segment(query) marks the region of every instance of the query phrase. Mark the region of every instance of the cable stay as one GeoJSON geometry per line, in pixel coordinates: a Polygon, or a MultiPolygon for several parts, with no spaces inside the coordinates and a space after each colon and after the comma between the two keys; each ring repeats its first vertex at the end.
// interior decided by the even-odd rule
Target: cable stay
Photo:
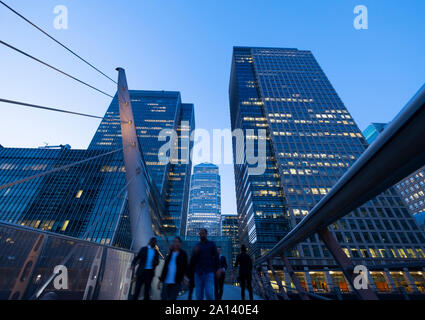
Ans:
{"type": "Polygon", "coordinates": [[[1,40],[0,39],[0,44],[1,44],[23,55],[40,63],[64,75],[88,87],[111,98],[115,98],[113,96],[89,84],[53,66],[29,54],[5,42],[1,40]]]}
{"type": "Polygon", "coordinates": [[[2,1],[0,1],[0,3],[12,12],[22,19],[41,32],[49,38],[61,46],[69,52],[85,63],[98,72],[108,79],[116,84],[118,83],[103,72],[97,68],[68,47],[56,39],[45,31],[18,12],[12,8],[2,1]]]}
{"type": "Polygon", "coordinates": [[[88,114],[76,112],[71,111],[57,108],[54,108],[43,106],[32,104],[11,100],[0,98],[0,102],[17,105],[22,106],[39,109],[51,111],[64,113],[81,116],[99,119],[104,119],[104,117],[88,114]]]}

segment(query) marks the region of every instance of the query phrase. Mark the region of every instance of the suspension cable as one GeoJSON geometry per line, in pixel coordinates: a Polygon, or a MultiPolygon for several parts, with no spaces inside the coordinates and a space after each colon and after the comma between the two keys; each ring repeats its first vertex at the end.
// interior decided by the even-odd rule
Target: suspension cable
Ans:
{"type": "Polygon", "coordinates": [[[123,150],[124,148],[125,147],[108,152],[79,161],[70,164],[55,168],[45,172],[18,180],[8,183],[1,185],[0,186],[0,190],[6,189],[22,183],[24,183],[40,177],[41,177],[63,170],[94,160],[103,157],[107,155],[113,154],[123,150]]]}
{"type": "Polygon", "coordinates": [[[15,51],[44,65],[68,77],[80,83],[105,95],[109,97],[114,98],[113,96],[77,78],[41,60],[17,48],[1,40],[0,39],[0,44],[1,44],[15,51]]]}
{"type": "Polygon", "coordinates": [[[116,84],[118,83],[100,70],[83,58],[65,45],[56,39],[38,26],[37,25],[26,18],[21,14],[12,8],[2,1],[0,0],[0,4],[1,4],[18,16],[48,37],[55,42],[64,48],[72,54],[84,62],[92,68],[110,80],[116,84]]]}
{"type": "Polygon", "coordinates": [[[99,119],[104,119],[104,117],[93,115],[82,113],[75,112],[67,110],[42,106],[38,105],[21,102],[6,99],[0,98],[0,102],[2,102],[17,105],[34,108],[52,111],[59,112],[76,115],[82,116],[99,119]]]}

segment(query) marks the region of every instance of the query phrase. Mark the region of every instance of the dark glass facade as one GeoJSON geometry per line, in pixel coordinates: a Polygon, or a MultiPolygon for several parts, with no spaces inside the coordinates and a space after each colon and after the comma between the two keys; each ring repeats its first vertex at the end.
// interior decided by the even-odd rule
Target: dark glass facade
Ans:
{"type": "MultiPolygon", "coordinates": [[[[195,127],[194,112],[193,104],[182,103],[180,93],[172,91],[152,91],[130,90],[133,113],[136,129],[145,162],[153,183],[161,195],[162,201],[166,203],[166,209],[172,219],[165,223],[171,228],[175,229],[172,234],[185,234],[185,224],[187,213],[187,205],[189,190],[191,166],[191,159],[186,149],[190,149],[193,143],[188,138],[195,127]],[[174,130],[178,133],[178,148],[179,154],[178,159],[173,159],[169,164],[164,164],[159,161],[158,156],[161,147],[165,142],[158,139],[160,132],[167,129],[174,130]]],[[[114,149],[121,146],[121,132],[119,116],[119,107],[117,97],[115,96],[88,149],[114,149]]],[[[122,157],[118,153],[115,157],[122,157]]]]}
{"type": "Polygon", "coordinates": [[[234,139],[233,149],[237,204],[237,208],[239,219],[239,225],[240,243],[248,246],[251,253],[256,256],[262,255],[264,251],[273,247],[290,228],[289,221],[285,214],[285,200],[274,153],[272,146],[268,124],[261,97],[258,90],[251,52],[250,48],[234,48],[229,93],[230,99],[231,129],[254,130],[267,129],[266,154],[266,169],[263,175],[248,175],[249,163],[238,164],[236,160],[236,148],[234,139]]]}
{"type": "Polygon", "coordinates": [[[181,117],[177,131],[178,135],[179,143],[178,149],[180,154],[185,154],[189,156],[187,163],[182,159],[172,164],[168,176],[169,186],[167,192],[166,204],[168,209],[168,213],[173,220],[171,223],[176,226],[180,226],[178,233],[182,236],[186,235],[189,195],[191,179],[191,171],[192,167],[190,157],[190,153],[193,147],[193,142],[190,138],[195,126],[193,104],[181,104],[182,109],[180,117],[181,117]]]}
{"type": "Polygon", "coordinates": [[[222,236],[230,238],[232,242],[232,265],[234,265],[236,260],[237,255],[240,253],[239,234],[239,225],[238,216],[236,215],[224,215],[223,213],[222,218],[222,236]]]}
{"type": "MultiPolygon", "coordinates": [[[[230,105],[232,129],[266,127],[268,131],[268,170],[265,175],[255,176],[246,175],[246,164],[235,165],[235,178],[241,242],[250,246],[252,255],[262,255],[302,219],[357,159],[368,146],[361,132],[310,51],[293,49],[234,47],[230,84],[230,105]]],[[[397,192],[391,188],[329,227],[347,255],[354,260],[372,265],[387,262],[424,259],[424,234],[403,204],[397,192]]],[[[333,259],[316,234],[291,250],[291,261],[300,268],[321,268],[334,265],[333,259]]],[[[306,283],[311,283],[311,273],[305,271],[306,283]]]]}
{"type": "MultiPolygon", "coordinates": [[[[0,191],[0,220],[75,237],[80,237],[103,244],[109,244],[127,248],[131,247],[131,238],[125,186],[126,182],[122,150],[76,166],[41,177],[0,191]]],[[[157,140],[161,129],[174,129],[178,135],[179,151],[191,148],[189,140],[184,139],[194,128],[194,105],[181,103],[180,92],[152,91],[131,91],[131,96],[136,128],[144,158],[144,163],[148,176],[148,195],[153,216],[153,227],[156,234],[176,235],[181,233],[181,219],[186,220],[191,167],[190,158],[180,159],[166,165],[160,163],[158,159],[159,148],[166,142],[157,140]]],[[[121,132],[117,99],[115,96],[91,143],[88,150],[7,148],[0,148],[0,184],[8,183],[58,167],[101,155],[121,148],[121,132]]]]}
{"type": "Polygon", "coordinates": [[[425,213],[425,167],[423,167],[406,178],[396,185],[397,190],[399,191],[402,198],[406,205],[414,216],[425,213]]]}
{"type": "MultiPolygon", "coordinates": [[[[125,185],[123,178],[125,170],[122,163],[114,159],[114,155],[110,154],[96,159],[92,161],[44,176],[0,191],[0,220],[75,237],[83,237],[104,244],[110,244],[116,225],[119,220],[123,200],[111,203],[111,201],[125,185]],[[86,234],[88,227],[96,222],[96,226],[92,227],[90,232],[86,234]]],[[[79,150],[57,149],[50,150],[19,148],[2,148],[0,152],[0,184],[4,184],[41,173],[45,171],[104,154],[105,150],[79,150]]]]}

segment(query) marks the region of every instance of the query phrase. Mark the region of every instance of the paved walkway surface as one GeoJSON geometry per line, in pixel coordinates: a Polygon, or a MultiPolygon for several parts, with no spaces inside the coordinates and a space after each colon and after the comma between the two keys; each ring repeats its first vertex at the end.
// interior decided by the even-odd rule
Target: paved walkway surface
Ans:
{"type": "MultiPolygon", "coordinates": [[[[233,286],[228,284],[224,284],[223,300],[241,300],[241,291],[240,287],[233,286]]],[[[178,298],[178,300],[187,300],[188,295],[188,291],[186,293],[178,298]]],[[[254,294],[254,300],[263,300],[258,296],[254,294]]],[[[246,291],[245,296],[247,300],[249,297],[248,291],[246,291]]],[[[196,288],[193,294],[193,297],[195,297],[195,294],[196,288]]]]}

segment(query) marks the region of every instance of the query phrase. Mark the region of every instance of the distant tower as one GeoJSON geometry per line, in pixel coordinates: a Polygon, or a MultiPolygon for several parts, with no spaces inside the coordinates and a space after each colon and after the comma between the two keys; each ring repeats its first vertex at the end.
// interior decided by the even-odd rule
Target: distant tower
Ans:
{"type": "Polygon", "coordinates": [[[237,253],[238,255],[240,251],[239,232],[239,225],[238,216],[236,215],[223,214],[222,217],[222,222],[221,226],[222,230],[222,236],[230,238],[232,241],[232,265],[234,265],[236,259],[237,253]]]}
{"type": "MultiPolygon", "coordinates": [[[[396,189],[400,194],[404,203],[411,213],[422,227],[425,228],[425,221],[424,223],[425,215],[425,167],[422,167],[410,175],[405,178],[395,185],[396,189]]],[[[372,123],[362,132],[369,144],[371,144],[388,125],[387,123],[372,123]]]]}
{"type": "Polygon", "coordinates": [[[367,142],[370,144],[377,138],[380,133],[384,131],[384,130],[388,125],[388,123],[371,123],[363,132],[363,134],[367,142]]]}
{"type": "Polygon", "coordinates": [[[215,236],[221,236],[221,186],[218,166],[207,163],[203,163],[194,167],[194,171],[191,180],[189,207],[186,236],[196,236],[201,228],[206,228],[208,231],[208,235],[215,236]]]}

